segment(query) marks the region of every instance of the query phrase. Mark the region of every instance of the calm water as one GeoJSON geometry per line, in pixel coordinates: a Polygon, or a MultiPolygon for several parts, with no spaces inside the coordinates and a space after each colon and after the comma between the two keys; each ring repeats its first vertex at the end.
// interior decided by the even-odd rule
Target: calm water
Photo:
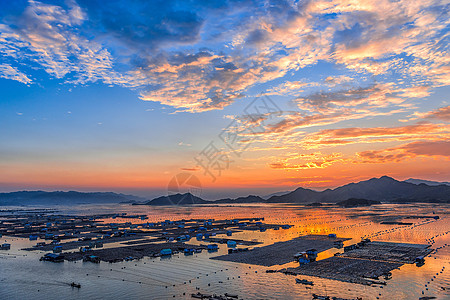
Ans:
{"type": "MultiPolygon", "coordinates": [[[[208,258],[227,253],[226,245],[220,245],[219,252],[198,254],[193,256],[175,255],[168,259],[146,258],[136,261],[111,264],[102,262],[98,264],[78,262],[66,262],[58,264],[38,261],[44,252],[27,252],[20,249],[37,243],[26,239],[2,237],[13,245],[10,251],[0,251],[0,299],[174,299],[191,299],[190,294],[198,291],[211,294],[234,293],[245,299],[312,299],[312,293],[347,298],[363,297],[365,299],[417,299],[421,296],[434,296],[438,299],[450,299],[449,253],[450,246],[441,249],[427,258],[424,266],[406,265],[392,272],[393,276],[383,288],[365,286],[320,278],[304,276],[299,277],[314,281],[315,285],[310,289],[295,283],[295,277],[277,273],[265,273],[265,267],[213,260],[208,258]],[[81,289],[73,289],[69,285],[72,281],[82,284],[81,289]]],[[[232,234],[236,239],[257,240],[266,244],[287,240],[306,233],[320,234],[335,233],[339,236],[351,238],[345,245],[360,241],[362,236],[371,236],[371,240],[417,243],[427,244],[430,238],[435,242],[432,247],[436,248],[450,243],[450,234],[444,234],[450,230],[449,213],[450,206],[422,205],[381,205],[368,209],[326,209],[287,205],[188,207],[177,207],[173,208],[120,205],[102,206],[89,205],[73,207],[58,207],[60,214],[86,214],[126,212],[130,214],[146,214],[150,217],[145,222],[197,218],[229,219],[234,218],[264,217],[266,223],[284,224],[288,223],[295,226],[286,230],[268,230],[264,233],[248,231],[232,234]],[[379,220],[388,216],[403,216],[421,214],[431,214],[435,212],[441,218],[436,221],[413,219],[415,226],[380,225],[379,220]]],[[[332,249],[319,255],[320,260],[343,250],[332,249]]],[[[144,222],[131,219],[115,219],[114,222],[144,222]]],[[[297,265],[291,263],[271,269],[297,265]]]]}

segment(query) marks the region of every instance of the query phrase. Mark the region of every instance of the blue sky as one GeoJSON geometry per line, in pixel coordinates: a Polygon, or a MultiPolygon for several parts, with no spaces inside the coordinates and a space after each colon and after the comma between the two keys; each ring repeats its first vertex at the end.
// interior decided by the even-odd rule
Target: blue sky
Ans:
{"type": "MultiPolygon", "coordinates": [[[[0,188],[7,190],[40,188],[47,189],[113,190],[155,194],[164,190],[171,177],[184,170],[200,177],[208,196],[227,193],[231,186],[237,195],[249,192],[260,193],[302,186],[324,188],[388,173],[397,178],[419,177],[436,180],[449,180],[449,54],[449,4],[444,1],[211,1],[115,1],[68,0],[64,1],[0,1],[0,138],[0,188]],[[194,158],[212,141],[220,142],[219,135],[234,120],[235,130],[256,126],[264,129],[249,138],[249,134],[241,136],[247,150],[213,181],[194,158]],[[245,108],[260,95],[268,96],[280,111],[246,115],[245,108]]],[[[220,145],[221,154],[233,156],[226,145],[220,145]]]]}

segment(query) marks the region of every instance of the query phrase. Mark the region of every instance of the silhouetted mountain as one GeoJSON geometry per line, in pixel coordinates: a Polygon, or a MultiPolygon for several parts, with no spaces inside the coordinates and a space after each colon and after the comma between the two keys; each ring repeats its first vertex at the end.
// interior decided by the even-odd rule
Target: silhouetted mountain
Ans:
{"type": "Polygon", "coordinates": [[[284,195],[278,196],[274,196],[268,199],[267,202],[270,203],[301,203],[320,202],[320,196],[319,198],[320,192],[314,191],[315,190],[305,189],[300,187],[293,191],[284,195]]]}
{"type": "Polygon", "coordinates": [[[73,191],[65,192],[25,191],[6,193],[0,193],[0,205],[67,205],[113,203],[129,203],[135,205],[179,205],[202,204],[233,203],[299,203],[303,204],[310,203],[335,203],[353,198],[396,203],[420,202],[427,203],[450,203],[450,185],[431,185],[423,183],[418,184],[407,182],[402,182],[386,176],[379,177],[356,183],[352,183],[333,189],[328,189],[320,192],[300,187],[283,195],[275,195],[266,200],[258,196],[253,195],[231,199],[223,199],[215,201],[204,200],[189,193],[164,196],[148,201],[146,199],[130,195],[119,194],[111,192],[98,192],[86,193],[73,191]]]}
{"type": "Polygon", "coordinates": [[[109,192],[90,192],[88,193],[72,191],[67,192],[59,191],[52,192],[40,191],[17,191],[19,192],[4,193],[0,193],[0,205],[62,205],[85,204],[117,203],[129,201],[144,201],[145,199],[130,195],[120,194],[109,192]]]}
{"type": "Polygon", "coordinates": [[[246,197],[239,197],[235,199],[225,198],[227,199],[221,199],[213,202],[216,203],[259,203],[264,202],[266,201],[262,198],[258,196],[252,195],[250,195],[246,197]]]}
{"type": "Polygon", "coordinates": [[[274,196],[280,196],[290,193],[290,191],[279,191],[281,192],[277,192],[267,195],[262,196],[260,197],[266,200],[274,196]]]}
{"type": "Polygon", "coordinates": [[[406,182],[401,182],[387,176],[383,176],[379,178],[374,178],[356,183],[351,183],[332,190],[328,189],[321,192],[318,192],[307,189],[300,188],[283,196],[275,196],[270,198],[267,202],[274,203],[298,203],[327,202],[334,203],[352,198],[359,198],[387,202],[391,202],[400,199],[405,202],[431,202],[436,203],[441,202],[446,203],[450,203],[450,186],[443,185],[435,186],[431,186],[424,184],[418,185],[406,182]]]}
{"type": "Polygon", "coordinates": [[[346,200],[338,202],[337,204],[338,206],[347,207],[351,207],[370,206],[376,204],[381,204],[381,202],[372,200],[364,199],[351,198],[346,200]]]}
{"type": "Polygon", "coordinates": [[[431,186],[444,185],[449,185],[450,187],[450,182],[439,182],[426,180],[410,178],[404,181],[405,182],[412,183],[418,185],[423,183],[424,184],[431,186]]]}
{"type": "Polygon", "coordinates": [[[153,205],[157,206],[172,205],[181,205],[204,204],[210,204],[215,202],[204,200],[191,194],[192,193],[178,194],[180,193],[172,195],[159,197],[152,200],[144,203],[134,204],[132,205],[153,205]]]}

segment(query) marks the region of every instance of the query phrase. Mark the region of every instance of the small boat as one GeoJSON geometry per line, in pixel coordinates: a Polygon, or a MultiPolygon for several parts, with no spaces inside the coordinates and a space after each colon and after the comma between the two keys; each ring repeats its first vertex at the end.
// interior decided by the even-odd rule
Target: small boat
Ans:
{"type": "Polygon", "coordinates": [[[238,297],[238,295],[236,294],[232,294],[226,293],[224,294],[226,297],[233,298],[237,299],[238,297]]]}
{"type": "Polygon", "coordinates": [[[208,299],[212,297],[212,295],[204,294],[203,294],[199,292],[195,293],[197,294],[191,294],[191,296],[192,298],[203,299],[205,298],[208,299]]]}
{"type": "Polygon", "coordinates": [[[328,296],[324,296],[313,294],[312,293],[313,299],[326,300],[330,300],[330,297],[328,296]]]}
{"type": "Polygon", "coordinates": [[[77,284],[74,282],[73,281],[70,285],[72,286],[70,287],[77,288],[79,288],[77,289],[81,288],[81,284],[77,284]]]}
{"type": "Polygon", "coordinates": [[[311,281],[309,281],[305,279],[300,279],[296,278],[296,283],[299,284],[309,285],[313,286],[315,284],[311,281]]]}

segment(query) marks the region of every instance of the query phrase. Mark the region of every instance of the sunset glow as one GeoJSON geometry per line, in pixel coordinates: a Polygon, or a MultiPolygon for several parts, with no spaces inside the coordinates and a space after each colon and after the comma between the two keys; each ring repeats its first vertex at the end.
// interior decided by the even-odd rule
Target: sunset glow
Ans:
{"type": "Polygon", "coordinates": [[[444,1],[361,1],[341,0],[319,1],[113,1],[106,7],[98,0],[42,1],[1,1],[0,9],[0,190],[5,191],[28,189],[132,192],[141,195],[158,195],[165,191],[171,178],[182,171],[194,174],[201,180],[204,195],[211,200],[223,195],[238,196],[253,193],[260,195],[303,187],[321,190],[384,175],[401,180],[416,178],[448,182],[450,166],[450,72],[448,3],[444,1]],[[213,164],[206,156],[211,153],[215,154],[213,164]]]}

